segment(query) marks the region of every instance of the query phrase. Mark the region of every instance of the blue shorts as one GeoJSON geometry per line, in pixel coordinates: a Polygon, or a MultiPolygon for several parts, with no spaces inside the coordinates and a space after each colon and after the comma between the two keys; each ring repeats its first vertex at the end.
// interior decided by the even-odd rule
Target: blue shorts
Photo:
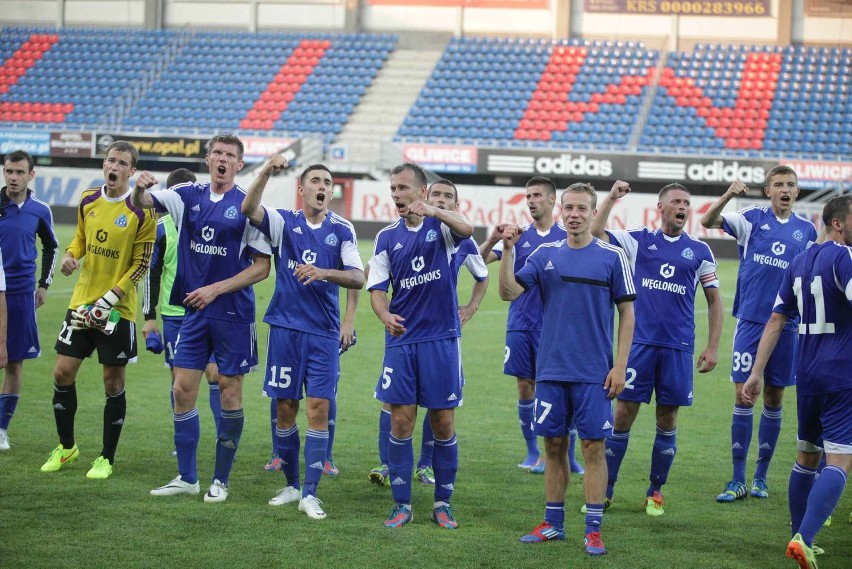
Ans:
{"type": "Polygon", "coordinates": [[[339,373],[339,340],[291,329],[270,325],[267,348],[267,363],[264,386],[264,394],[277,399],[302,400],[304,391],[310,398],[334,399],[339,373]]]}
{"type": "Polygon", "coordinates": [[[536,394],[533,426],[535,435],[552,438],[567,436],[575,423],[579,438],[586,440],[604,439],[612,435],[613,425],[612,401],[607,398],[607,392],[601,384],[551,381],[544,380],[536,383],[536,394]]]}
{"type": "MultiPolygon", "coordinates": [[[[179,332],[184,319],[184,317],[174,316],[162,316],[163,328],[163,340],[165,348],[164,353],[165,365],[169,368],[174,368],[173,360],[179,332]]],[[[212,352],[208,359],[208,363],[216,363],[215,356],[212,352]]]]}
{"type": "Polygon", "coordinates": [[[798,450],[809,452],[816,452],[820,448],[824,448],[826,452],[833,454],[852,454],[852,399],[852,389],[827,394],[813,395],[797,394],[798,434],[798,450]]]}
{"type": "Polygon", "coordinates": [[[535,379],[536,371],[535,367],[539,342],[541,331],[513,330],[506,333],[506,342],[504,356],[504,374],[520,378],[535,379]]]}
{"type": "Polygon", "coordinates": [[[6,343],[9,361],[18,361],[40,357],[40,346],[36,318],[35,297],[33,292],[28,293],[6,293],[7,316],[8,330],[6,343]]]}
{"type": "MultiPolygon", "coordinates": [[[[733,353],[731,377],[731,381],[735,383],[745,383],[749,377],[756,355],[759,342],[765,326],[755,322],[738,319],[734,333],[733,353]]],[[[764,372],[765,384],[776,387],[787,387],[795,385],[796,351],[798,336],[797,331],[787,330],[782,330],[776,347],[769,359],[764,372]]]]}
{"type": "Polygon", "coordinates": [[[669,406],[691,406],[693,399],[693,374],[692,353],[668,347],[634,343],[629,354],[625,388],[618,398],[621,400],[645,403],[650,403],[652,391],[656,396],[656,403],[669,406]]]}
{"type": "Polygon", "coordinates": [[[227,376],[234,376],[246,374],[258,365],[256,331],[255,323],[241,323],[204,317],[200,312],[192,312],[185,317],[180,329],[175,346],[173,366],[186,369],[205,370],[212,353],[219,368],[219,374],[227,376]]]}
{"type": "Polygon", "coordinates": [[[386,347],[382,374],[378,381],[375,393],[375,397],[384,403],[406,405],[417,405],[430,409],[446,409],[461,406],[464,379],[461,365],[460,342],[458,338],[453,338],[391,347],[386,347]]]}

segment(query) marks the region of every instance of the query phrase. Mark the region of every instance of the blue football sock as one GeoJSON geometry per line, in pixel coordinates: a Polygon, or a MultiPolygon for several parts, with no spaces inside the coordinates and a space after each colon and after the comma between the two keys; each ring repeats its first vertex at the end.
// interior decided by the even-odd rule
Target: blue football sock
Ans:
{"type": "Polygon", "coordinates": [[[828,465],[819,475],[814,483],[808,497],[806,511],[797,532],[800,533],[805,544],[811,547],[816,533],[820,530],[827,519],[832,513],[837,505],[844,491],[847,480],[846,472],[836,466],[828,465]]]}
{"type": "Polygon", "coordinates": [[[604,504],[598,504],[586,503],[585,530],[585,534],[596,532],[600,532],[603,518],[604,504]]]}
{"type": "Polygon", "coordinates": [[[197,448],[200,437],[200,421],[197,407],[185,413],[174,415],[174,443],[177,456],[178,471],[183,481],[192,484],[198,481],[197,472],[197,448]]]}
{"type": "Polygon", "coordinates": [[[455,432],[450,439],[446,440],[434,439],[434,467],[435,481],[434,500],[437,502],[444,502],[449,503],[453,493],[458,467],[458,446],[455,432]]]}
{"type": "Polygon", "coordinates": [[[391,429],[391,411],[382,408],[380,412],[378,438],[378,446],[380,462],[383,466],[389,464],[389,441],[391,429]]]}
{"type": "Polygon", "coordinates": [[[650,485],[646,496],[650,496],[655,492],[659,492],[663,484],[665,484],[676,454],[676,436],[677,430],[668,431],[664,431],[657,427],[655,440],[653,446],[651,463],[650,485]]]}
{"type": "Polygon", "coordinates": [[[769,465],[775,450],[778,439],[781,431],[782,415],[782,407],[773,408],[764,406],[760,420],[758,430],[758,438],[759,446],[757,463],[754,478],[766,479],[769,465]]]}
{"type": "Polygon", "coordinates": [[[791,519],[792,535],[797,533],[806,512],[808,501],[808,497],[814,484],[817,475],[817,471],[803,466],[796,462],[793,467],[789,481],[788,492],[788,500],[791,519]]]}
{"type": "Polygon", "coordinates": [[[540,454],[532,424],[534,419],[534,409],[535,399],[528,400],[518,400],[518,415],[521,432],[526,444],[528,455],[530,457],[539,457],[540,454]]]}
{"type": "Polygon", "coordinates": [[[331,460],[333,456],[333,445],[336,428],[336,419],[337,411],[336,394],[335,397],[329,400],[328,431],[328,439],[326,456],[326,460],[331,460]]]}
{"type": "Polygon", "coordinates": [[[412,437],[399,439],[390,434],[388,448],[388,458],[389,476],[394,502],[401,504],[411,504],[411,484],[414,462],[412,437]]]}
{"type": "Polygon", "coordinates": [[[214,382],[208,382],[209,392],[209,403],[215,424],[217,432],[218,433],[222,411],[220,389],[218,383],[214,382]]]}
{"type": "Polygon", "coordinates": [[[277,398],[271,398],[270,401],[271,434],[272,446],[272,456],[279,456],[277,437],[276,433],[277,429],[277,398]]]}
{"type": "Polygon", "coordinates": [[[283,462],[282,469],[285,475],[288,485],[297,489],[301,488],[299,474],[300,476],[299,459],[300,441],[298,425],[294,424],[290,429],[276,429],[276,452],[283,462]]]}
{"type": "Polygon", "coordinates": [[[618,474],[623,460],[626,454],[629,442],[630,430],[622,431],[614,430],[612,436],[606,439],[606,458],[608,473],[608,482],[606,492],[606,497],[612,500],[614,489],[614,485],[618,478],[618,474]]]}
{"type": "Polygon", "coordinates": [[[560,530],[564,530],[564,525],[565,509],[564,502],[546,502],[545,517],[545,521],[547,522],[556,529],[560,530]]]}
{"type": "Polygon", "coordinates": [[[0,429],[6,430],[7,429],[14,414],[19,400],[20,394],[4,394],[0,396],[0,429]]]}
{"type": "Polygon", "coordinates": [[[329,435],[327,431],[314,430],[308,429],[306,435],[304,451],[305,468],[305,472],[303,492],[303,497],[310,495],[316,496],[317,486],[322,476],[327,449],[329,435]]]}
{"type": "Polygon", "coordinates": [[[430,416],[428,410],[424,415],[422,427],[422,434],[420,456],[417,465],[417,469],[431,467],[433,462],[433,454],[435,445],[435,441],[431,425],[430,416]]]}
{"type": "Polygon", "coordinates": [[[214,468],[214,478],[225,484],[227,484],[244,425],[244,418],[243,409],[235,410],[222,410],[216,446],[216,458],[214,468]]]}
{"type": "Polygon", "coordinates": [[[753,407],[734,405],[731,428],[731,447],[733,462],[733,480],[744,484],[746,480],[746,462],[753,431],[753,407]]]}

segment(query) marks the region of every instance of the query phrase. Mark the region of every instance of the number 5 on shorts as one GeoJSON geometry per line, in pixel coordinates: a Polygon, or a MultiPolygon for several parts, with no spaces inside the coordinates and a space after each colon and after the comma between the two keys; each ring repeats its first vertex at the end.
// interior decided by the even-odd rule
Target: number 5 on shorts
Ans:
{"type": "Polygon", "coordinates": [[[392,379],[390,375],[393,371],[394,368],[384,367],[382,375],[382,389],[388,389],[391,383],[392,379]]]}

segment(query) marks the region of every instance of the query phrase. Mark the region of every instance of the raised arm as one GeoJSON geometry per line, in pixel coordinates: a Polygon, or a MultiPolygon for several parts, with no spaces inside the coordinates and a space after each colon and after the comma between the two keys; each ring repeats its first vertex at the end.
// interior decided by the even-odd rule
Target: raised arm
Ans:
{"type": "Polygon", "coordinates": [[[471,222],[463,215],[454,211],[445,210],[429,205],[425,202],[421,201],[416,201],[408,206],[409,212],[417,215],[424,216],[433,217],[450,228],[453,234],[459,237],[466,238],[472,236],[474,228],[471,222]]]}
{"type": "Polygon", "coordinates": [[[502,238],[503,232],[505,228],[505,224],[501,224],[494,227],[488,237],[479,247],[480,254],[486,264],[489,264],[499,259],[498,255],[492,249],[499,243],[502,238]]]}
{"type": "Polygon", "coordinates": [[[241,210],[243,214],[250,219],[253,224],[258,225],[263,222],[264,213],[261,204],[261,200],[266,184],[271,176],[280,172],[287,168],[290,163],[279,154],[273,154],[266,162],[249,188],[241,206],[241,210]]]}
{"type": "Polygon", "coordinates": [[[155,202],[147,190],[160,183],[153,175],[144,170],[137,178],[131,196],[132,204],[136,207],[142,209],[150,209],[155,207],[155,202]]]}
{"type": "Polygon", "coordinates": [[[620,180],[617,180],[612,187],[608,195],[602,200],[597,209],[597,213],[593,219],[591,229],[593,236],[608,243],[610,240],[606,230],[607,221],[613,207],[617,200],[627,195],[631,190],[628,183],[620,180]]]}
{"type": "Polygon", "coordinates": [[[501,299],[507,301],[513,301],[525,292],[524,288],[518,283],[515,277],[514,264],[514,246],[520,238],[520,229],[514,225],[507,225],[504,230],[503,247],[503,254],[500,261],[499,270],[499,294],[501,299]]]}
{"type": "Polygon", "coordinates": [[[734,181],[723,195],[714,202],[701,218],[701,223],[704,228],[711,229],[717,229],[722,227],[722,222],[721,213],[725,206],[733,199],[747,192],[748,188],[742,181],[734,181]]]}

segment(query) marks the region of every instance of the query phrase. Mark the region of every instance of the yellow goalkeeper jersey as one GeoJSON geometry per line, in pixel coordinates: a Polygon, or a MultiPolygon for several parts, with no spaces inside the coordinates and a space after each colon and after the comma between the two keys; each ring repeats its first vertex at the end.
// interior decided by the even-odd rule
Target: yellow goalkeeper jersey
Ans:
{"type": "Polygon", "coordinates": [[[74,238],[66,251],[77,259],[83,259],[80,275],[72,295],[69,308],[75,309],[81,305],[93,303],[116,285],[123,291],[124,295],[115,307],[124,319],[135,321],[137,302],[136,286],[149,268],[156,232],[156,217],[153,210],[143,210],[132,206],[130,189],[122,196],[114,198],[107,197],[104,187],[88,189],[83,192],[78,210],[77,225],[74,238]]]}

